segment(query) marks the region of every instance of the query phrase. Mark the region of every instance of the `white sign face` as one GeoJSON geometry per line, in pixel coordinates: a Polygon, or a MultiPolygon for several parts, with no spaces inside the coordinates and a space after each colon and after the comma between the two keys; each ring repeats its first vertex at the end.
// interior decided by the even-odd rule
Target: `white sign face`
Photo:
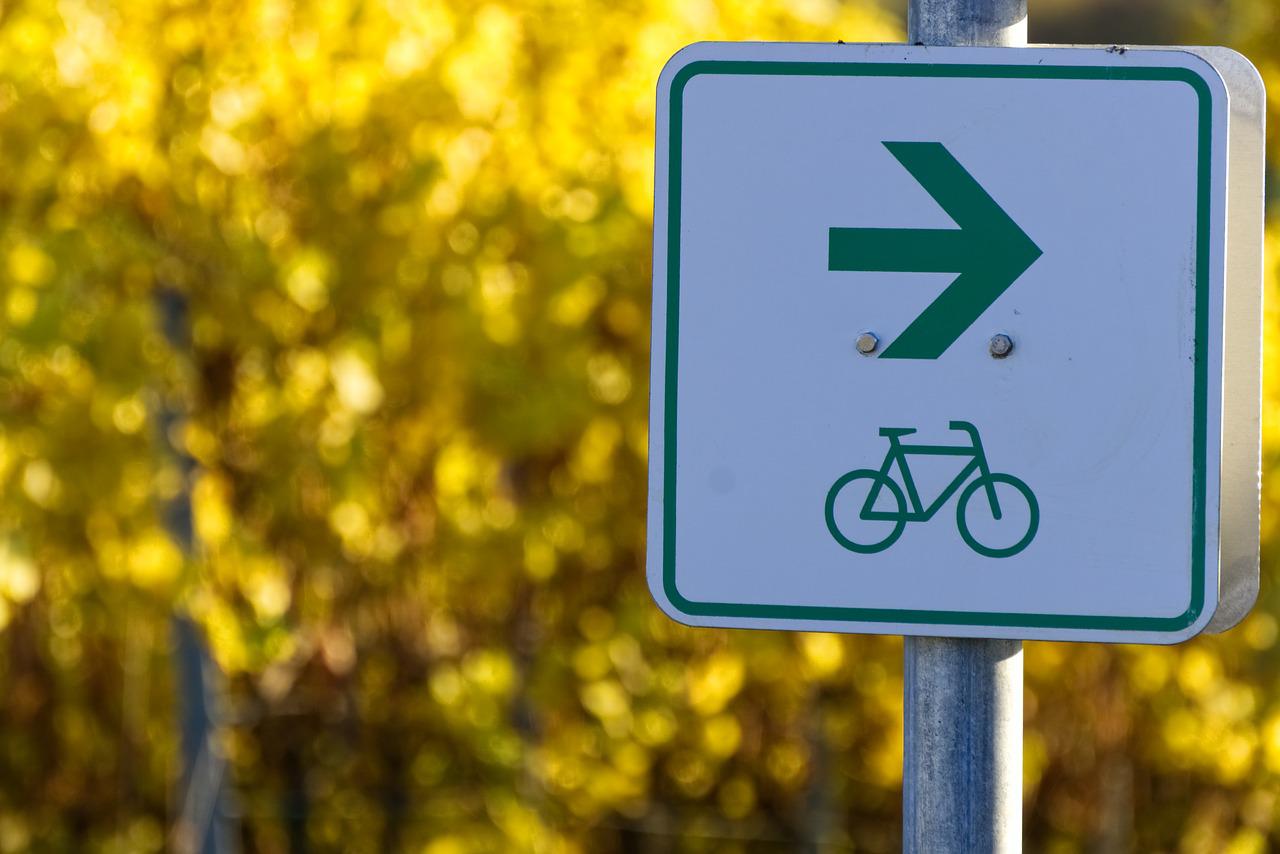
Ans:
{"type": "Polygon", "coordinates": [[[1226,277],[1228,91],[1212,64],[1181,50],[923,48],[898,45],[699,44],[679,52],[663,71],[658,91],[648,577],[656,602],[676,620],[696,625],[883,633],[1171,643],[1204,630],[1219,600],[1224,298],[1226,277]]]}

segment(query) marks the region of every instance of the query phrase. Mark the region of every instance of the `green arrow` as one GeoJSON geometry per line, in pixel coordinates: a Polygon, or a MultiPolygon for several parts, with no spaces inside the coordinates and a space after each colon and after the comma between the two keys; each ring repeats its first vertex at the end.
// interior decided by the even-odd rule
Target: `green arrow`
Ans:
{"type": "Polygon", "coordinates": [[[886,349],[880,358],[937,359],[1043,252],[972,177],[940,142],[883,142],[885,146],[959,227],[955,229],[829,228],[829,271],[905,272],[948,272],[960,274],[886,349]]]}

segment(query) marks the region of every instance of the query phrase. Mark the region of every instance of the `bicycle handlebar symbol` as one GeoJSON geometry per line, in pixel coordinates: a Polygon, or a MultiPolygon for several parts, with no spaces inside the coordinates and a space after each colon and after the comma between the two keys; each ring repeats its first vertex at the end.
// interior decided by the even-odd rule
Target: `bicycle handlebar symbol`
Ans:
{"type": "MultiPolygon", "coordinates": [[[[889,448],[879,470],[859,469],[848,472],[836,480],[828,492],[825,504],[826,524],[831,534],[842,547],[858,553],[870,554],[882,551],[894,544],[904,531],[907,522],[927,522],[973,474],[977,473],[960,494],[956,509],[957,527],[964,542],[977,553],[988,557],[1001,558],[1016,555],[1030,544],[1038,529],[1039,511],[1036,496],[1023,481],[1009,474],[991,472],[977,428],[969,422],[950,421],[949,429],[969,434],[970,444],[955,446],[902,444],[901,437],[917,432],[915,428],[880,428],[879,435],[888,439],[889,448]],[[1027,531],[1010,547],[994,547],[978,542],[969,529],[966,514],[969,503],[981,490],[986,499],[991,519],[998,522],[1005,517],[997,492],[997,485],[1010,486],[1028,507],[1027,531]],[[908,464],[908,455],[933,456],[970,456],[970,460],[933,503],[926,508],[922,503],[908,464]],[[857,518],[866,521],[894,522],[889,534],[876,542],[860,543],[843,534],[835,518],[837,496],[860,481],[869,481],[867,494],[857,518]],[[896,510],[874,510],[883,489],[896,501],[896,510]],[[896,462],[905,490],[888,474],[896,462]]],[[[862,486],[853,494],[860,495],[862,486]]]]}

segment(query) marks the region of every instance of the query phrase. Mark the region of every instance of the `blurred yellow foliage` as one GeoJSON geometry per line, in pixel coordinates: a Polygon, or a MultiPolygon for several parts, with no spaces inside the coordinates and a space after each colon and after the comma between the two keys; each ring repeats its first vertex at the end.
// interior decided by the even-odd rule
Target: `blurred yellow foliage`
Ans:
{"type": "Polygon", "coordinates": [[[694,664],[688,674],[688,693],[690,705],[701,714],[710,716],[718,713],[741,689],[745,674],[745,664],[739,652],[721,650],[694,664]]]}

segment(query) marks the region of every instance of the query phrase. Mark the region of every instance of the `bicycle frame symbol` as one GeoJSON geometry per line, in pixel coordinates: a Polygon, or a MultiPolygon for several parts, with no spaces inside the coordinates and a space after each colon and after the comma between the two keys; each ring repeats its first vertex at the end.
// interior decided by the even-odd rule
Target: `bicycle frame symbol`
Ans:
{"type": "Polygon", "coordinates": [[[954,446],[902,444],[902,437],[916,432],[916,428],[880,428],[879,435],[888,439],[889,448],[879,470],[859,469],[848,472],[835,481],[826,497],[825,516],[828,529],[837,542],[848,550],[865,554],[880,552],[890,547],[902,535],[907,522],[927,522],[968,481],[956,503],[956,525],[964,542],[978,554],[995,558],[1011,557],[1025,549],[1033,539],[1038,528],[1039,510],[1036,496],[1023,481],[1009,474],[991,472],[978,430],[973,424],[963,421],[950,421],[950,429],[968,434],[970,444],[954,446]],[[985,497],[991,519],[998,522],[1005,517],[996,488],[1001,484],[1011,487],[1029,509],[1027,530],[1012,546],[992,547],[979,542],[970,531],[966,516],[969,503],[980,492],[985,497]],[[970,460],[928,508],[923,505],[909,467],[908,456],[969,456],[970,460]],[[868,490],[857,518],[866,521],[883,521],[895,523],[889,534],[876,542],[859,543],[845,535],[834,518],[838,494],[860,481],[870,481],[857,487],[854,495],[860,495],[863,488],[868,490]],[[888,491],[896,503],[896,510],[874,510],[882,491],[888,491]],[[895,464],[900,468],[902,487],[889,474],[895,464]]]}

